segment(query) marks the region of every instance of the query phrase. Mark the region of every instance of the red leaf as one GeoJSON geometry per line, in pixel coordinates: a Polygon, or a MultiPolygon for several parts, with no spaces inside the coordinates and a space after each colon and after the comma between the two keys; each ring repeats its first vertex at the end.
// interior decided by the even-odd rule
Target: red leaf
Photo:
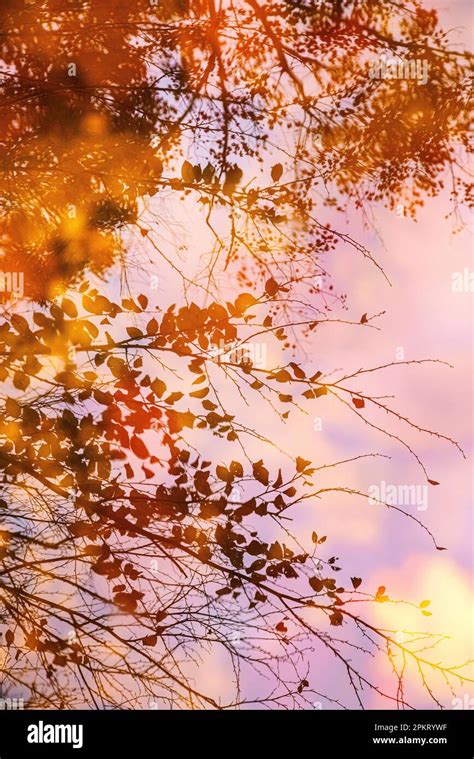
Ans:
{"type": "Polygon", "coordinates": [[[144,637],[142,640],[143,645],[151,647],[154,647],[156,644],[158,639],[156,634],[152,634],[152,635],[144,637]]]}
{"type": "Polygon", "coordinates": [[[330,616],[330,621],[331,625],[335,626],[339,626],[342,625],[343,621],[343,616],[341,612],[339,611],[334,611],[330,616]]]}
{"type": "Polygon", "coordinates": [[[279,290],[279,286],[277,282],[272,278],[270,278],[265,284],[265,290],[267,294],[271,297],[273,297],[279,290]]]}
{"type": "Polygon", "coordinates": [[[146,446],[141,439],[134,434],[131,439],[130,444],[131,449],[136,456],[141,459],[145,459],[149,457],[149,452],[146,446]]]}
{"type": "Polygon", "coordinates": [[[281,177],[283,173],[283,167],[281,163],[277,163],[272,167],[271,171],[271,175],[272,179],[274,182],[278,182],[281,177]]]}

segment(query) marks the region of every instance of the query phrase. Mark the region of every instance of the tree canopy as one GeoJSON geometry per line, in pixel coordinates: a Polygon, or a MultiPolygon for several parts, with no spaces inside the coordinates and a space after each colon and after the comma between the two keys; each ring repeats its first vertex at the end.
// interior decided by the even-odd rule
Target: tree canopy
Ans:
{"type": "MultiPolygon", "coordinates": [[[[305,336],[343,318],[331,311],[350,297],[350,283],[325,284],[332,257],[347,246],[387,276],[369,250],[330,221],[350,204],[362,214],[379,202],[393,210],[401,202],[412,216],[428,198],[447,188],[459,219],[473,187],[464,166],[467,149],[469,55],[452,46],[436,15],[418,2],[251,0],[135,0],[4,0],[1,9],[1,269],[25,274],[25,297],[15,300],[3,292],[0,330],[1,608],[3,687],[21,689],[31,706],[147,708],[151,705],[229,709],[256,702],[275,707],[306,706],[321,694],[308,676],[308,656],[325,648],[343,668],[351,695],[361,707],[372,691],[391,705],[411,705],[402,683],[407,659],[414,664],[435,706],[441,703],[429,680],[439,673],[449,685],[468,678],[458,662],[446,665],[372,623],[359,604],[389,602],[385,587],[365,588],[356,568],[339,567],[332,538],[313,530],[304,546],[291,534],[291,519],[303,504],[325,496],[318,472],[337,463],[284,457],[275,465],[274,442],[259,425],[258,410],[263,403],[290,425],[293,411],[335,399],[413,456],[431,488],[437,485],[418,453],[402,436],[373,418],[377,411],[445,444],[458,445],[440,432],[424,429],[387,402],[353,386],[384,365],[328,376],[300,353],[305,336]],[[174,219],[165,211],[181,202],[202,218],[211,242],[203,241],[198,273],[171,243],[174,219]],[[232,662],[237,687],[230,702],[220,701],[194,684],[201,652],[223,650],[232,662]],[[381,56],[428,61],[429,81],[370,78],[370,62],[381,56]],[[132,271],[175,276],[176,303],[129,286],[132,271]],[[387,653],[398,687],[394,696],[372,679],[364,664],[376,650],[387,653]],[[258,698],[240,691],[239,676],[245,666],[264,676],[266,692],[258,698]],[[284,360],[271,365],[258,362],[254,345],[278,346],[284,360]],[[238,412],[240,400],[255,410],[252,427],[238,412]],[[260,441],[261,458],[248,456],[247,440],[260,441]]],[[[365,314],[349,324],[363,331],[374,327],[377,317],[365,314]]],[[[355,501],[368,495],[340,484],[331,489],[355,501]]],[[[443,548],[429,532],[434,550],[443,548]]]]}

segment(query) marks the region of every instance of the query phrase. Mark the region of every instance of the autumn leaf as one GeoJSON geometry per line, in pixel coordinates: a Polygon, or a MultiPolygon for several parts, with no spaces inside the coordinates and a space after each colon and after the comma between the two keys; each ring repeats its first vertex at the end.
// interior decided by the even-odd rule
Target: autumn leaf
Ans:
{"type": "Polygon", "coordinates": [[[107,362],[107,364],[111,372],[117,379],[121,379],[127,370],[127,368],[124,360],[120,358],[114,356],[110,356],[107,362]]]}
{"type": "Polygon", "coordinates": [[[249,308],[254,305],[258,302],[251,294],[247,293],[243,293],[238,296],[235,302],[235,307],[238,313],[242,314],[249,308]]]}
{"type": "Polygon", "coordinates": [[[132,338],[141,338],[143,335],[140,329],[139,329],[135,327],[127,327],[127,331],[128,335],[132,338]]]}
{"type": "Polygon", "coordinates": [[[281,369],[273,375],[273,378],[278,382],[283,383],[291,381],[291,377],[290,373],[286,370],[285,369],[281,369]]]}
{"type": "Polygon", "coordinates": [[[77,308],[73,301],[64,297],[61,303],[61,307],[64,313],[71,318],[77,318],[78,314],[77,308]]]}
{"type": "Polygon", "coordinates": [[[21,407],[19,403],[14,399],[8,396],[5,402],[5,411],[7,415],[15,418],[16,417],[20,416],[21,412],[21,407]]]}
{"type": "Polygon", "coordinates": [[[244,471],[241,463],[237,461],[232,461],[230,465],[230,470],[232,474],[238,477],[242,477],[244,473],[244,471]]]}
{"type": "Polygon", "coordinates": [[[215,173],[214,167],[210,164],[208,163],[204,169],[202,173],[202,178],[206,183],[210,183],[212,180],[215,173]]]}
{"type": "Polygon", "coordinates": [[[143,459],[147,459],[149,456],[149,452],[146,446],[142,440],[135,435],[133,435],[130,441],[130,446],[132,451],[138,458],[143,459]]]}
{"type": "Polygon", "coordinates": [[[147,324],[146,329],[147,335],[154,335],[157,333],[158,329],[158,323],[156,319],[152,318],[147,324]]]}
{"type": "Polygon", "coordinates": [[[297,457],[296,460],[296,469],[298,473],[300,473],[304,471],[311,463],[312,462],[301,457],[297,457]]]}
{"type": "Polygon", "coordinates": [[[195,391],[193,391],[189,393],[190,397],[193,397],[198,399],[202,399],[206,397],[209,393],[209,389],[210,388],[206,387],[205,388],[201,388],[195,391]]]}
{"type": "Polygon", "coordinates": [[[127,613],[133,613],[136,609],[138,600],[144,595],[141,593],[137,593],[135,590],[130,592],[121,592],[114,595],[114,602],[127,613]]]}
{"type": "Polygon", "coordinates": [[[18,389],[23,391],[27,389],[30,384],[30,378],[23,372],[15,372],[13,379],[13,385],[18,389]]]}
{"type": "Polygon", "coordinates": [[[258,481],[266,486],[269,484],[269,473],[267,468],[263,465],[263,461],[261,460],[252,465],[253,475],[258,481]]]}
{"type": "Polygon", "coordinates": [[[271,278],[266,281],[265,286],[265,292],[271,297],[272,297],[277,294],[279,290],[279,286],[277,282],[272,278],[271,278]]]}
{"type": "Polygon", "coordinates": [[[9,647],[13,644],[14,640],[14,634],[12,630],[8,629],[5,634],[5,640],[7,647],[9,647]]]}
{"type": "Polygon", "coordinates": [[[231,482],[233,479],[233,475],[226,467],[219,465],[216,468],[216,474],[218,478],[222,480],[227,482],[231,482]]]}
{"type": "Polygon", "coordinates": [[[271,176],[273,181],[278,182],[281,177],[283,173],[283,167],[281,163],[277,163],[272,167],[271,172],[271,176]]]}
{"type": "Polygon", "coordinates": [[[243,173],[239,166],[235,166],[231,168],[226,172],[224,184],[222,189],[224,194],[231,196],[235,191],[237,187],[241,181],[243,176],[243,173]]]}
{"type": "Polygon", "coordinates": [[[157,643],[158,637],[156,634],[153,634],[142,638],[142,642],[144,646],[150,647],[154,647],[157,643]]]}
{"type": "Polygon", "coordinates": [[[283,553],[281,545],[277,542],[271,544],[268,550],[268,558],[271,559],[276,559],[281,560],[283,557],[283,553]]]}
{"type": "Polygon", "coordinates": [[[96,527],[92,523],[83,521],[79,521],[68,526],[70,531],[75,537],[90,537],[96,535],[96,527]]]}
{"type": "Polygon", "coordinates": [[[185,427],[193,428],[195,417],[190,411],[184,412],[179,412],[172,410],[166,412],[168,419],[169,429],[171,433],[179,432],[185,427]]]}
{"type": "Polygon", "coordinates": [[[113,401],[112,395],[108,392],[104,392],[98,389],[94,389],[93,394],[94,398],[99,404],[106,405],[110,405],[113,401]]]}
{"type": "Polygon", "coordinates": [[[377,591],[375,595],[375,600],[380,603],[387,602],[389,599],[387,595],[385,595],[385,590],[386,590],[385,586],[380,586],[377,591]]]}
{"type": "Polygon", "coordinates": [[[324,585],[323,581],[316,577],[312,577],[310,578],[309,579],[309,583],[312,589],[317,593],[318,593],[322,591],[324,587],[324,585]]]}
{"type": "Polygon", "coordinates": [[[343,622],[343,615],[339,610],[335,610],[329,617],[331,625],[336,626],[341,626],[343,622]]]}
{"type": "Polygon", "coordinates": [[[181,172],[182,179],[187,183],[192,183],[194,179],[194,170],[193,166],[189,161],[185,160],[182,165],[181,172]]]}
{"type": "Polygon", "coordinates": [[[290,366],[292,367],[294,374],[294,376],[298,379],[303,379],[307,376],[306,375],[304,371],[299,365],[294,362],[290,362],[290,366]]]}
{"type": "Polygon", "coordinates": [[[151,382],[150,387],[153,392],[160,398],[161,398],[166,391],[167,387],[165,383],[160,379],[156,378],[151,382]]]}

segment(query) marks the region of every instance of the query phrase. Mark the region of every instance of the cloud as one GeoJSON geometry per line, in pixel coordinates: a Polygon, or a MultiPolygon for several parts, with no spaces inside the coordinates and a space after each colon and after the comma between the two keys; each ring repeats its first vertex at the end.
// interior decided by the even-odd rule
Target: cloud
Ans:
{"type": "MultiPolygon", "coordinates": [[[[456,667],[474,658],[474,620],[470,611],[473,607],[473,584],[470,575],[444,554],[427,558],[425,554],[414,554],[398,569],[381,568],[373,574],[366,586],[376,588],[383,584],[390,599],[404,599],[414,605],[397,602],[383,603],[374,605],[374,621],[377,626],[392,631],[392,635],[399,643],[417,651],[419,656],[428,661],[438,662],[445,667],[456,667]],[[425,637],[428,633],[444,635],[433,649],[429,646],[435,641],[425,637]],[[430,604],[424,608],[433,616],[424,616],[419,606],[421,602],[430,600],[430,604]]],[[[446,708],[453,708],[452,697],[468,698],[474,695],[474,683],[462,682],[455,678],[450,678],[453,688],[451,693],[442,674],[425,665],[423,669],[427,682],[446,708]]],[[[407,666],[405,674],[405,691],[408,701],[419,708],[437,708],[425,688],[417,666],[412,663],[407,666]]],[[[379,680],[384,688],[393,693],[396,684],[387,664],[386,656],[382,653],[377,656],[373,666],[373,677],[379,680]]],[[[474,678],[474,671],[471,664],[462,670],[467,677],[474,678]]],[[[371,708],[388,706],[373,696],[371,708]]],[[[395,655],[395,662],[399,667],[403,661],[398,651],[395,655]]]]}

